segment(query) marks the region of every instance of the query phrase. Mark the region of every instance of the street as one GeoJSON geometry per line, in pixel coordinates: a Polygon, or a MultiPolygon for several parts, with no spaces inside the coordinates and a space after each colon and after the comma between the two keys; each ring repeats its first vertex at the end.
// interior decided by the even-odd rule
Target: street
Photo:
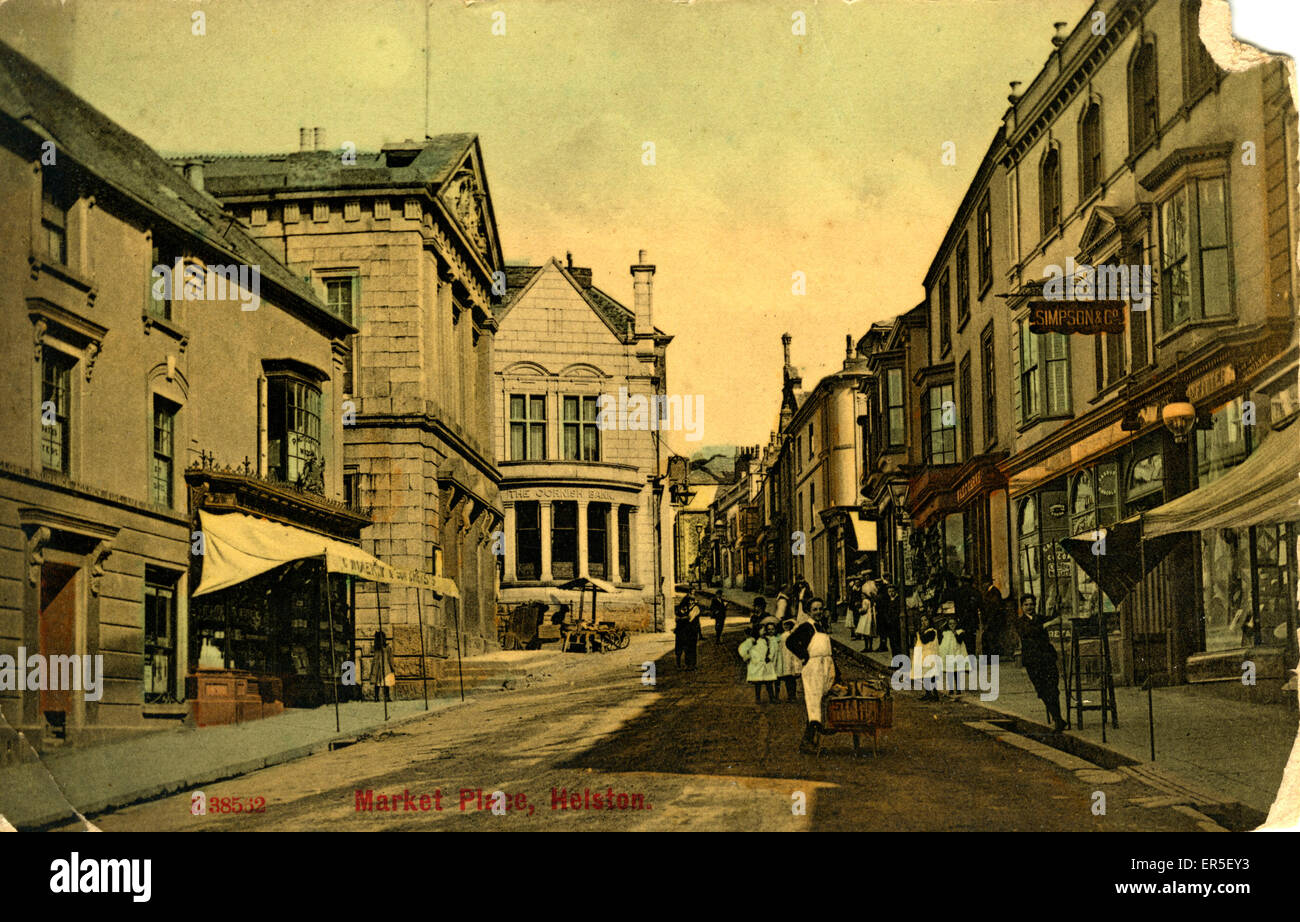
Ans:
{"type": "MultiPolygon", "coordinates": [[[[1130,802],[1152,791],[1122,773],[1069,770],[966,725],[989,717],[988,711],[961,701],[920,702],[918,692],[895,693],[895,724],[874,756],[868,740],[857,759],[847,734],[828,737],[820,757],[797,752],[805,717],[803,701],[756,704],[733,658],[742,625],[734,619],[718,648],[709,625],[695,672],[677,671],[668,635],[638,635],[628,649],[608,654],[563,654],[538,677],[511,690],[496,691],[340,749],[206,786],[208,816],[192,816],[190,791],[93,818],[104,831],[135,830],[801,830],[961,831],[996,830],[1197,830],[1196,820],[1167,806],[1150,807],[1130,802]],[[643,662],[654,662],[655,685],[642,684],[643,662]],[[1105,793],[1105,814],[1094,815],[1095,790],[1105,793]]],[[[844,675],[861,676],[860,666],[841,660],[844,675]]]]}

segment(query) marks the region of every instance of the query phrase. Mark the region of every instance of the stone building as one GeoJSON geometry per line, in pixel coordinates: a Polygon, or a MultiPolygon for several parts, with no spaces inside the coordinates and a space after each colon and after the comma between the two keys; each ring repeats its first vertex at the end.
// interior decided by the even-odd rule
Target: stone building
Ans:
{"type": "MultiPolygon", "coordinates": [[[[1109,647],[1116,681],[1197,682],[1240,690],[1243,662],[1254,663],[1260,689],[1278,690],[1296,661],[1296,574],[1294,522],[1271,518],[1169,534],[1134,591],[1109,597],[1059,542],[1161,513],[1175,499],[1193,504],[1219,495],[1209,488],[1290,426],[1297,413],[1294,263],[1297,239],[1295,110],[1287,61],[1275,60],[1235,74],[1219,69],[1200,40],[1198,0],[1120,0],[1096,5],[1106,28],[1091,14],[1055,36],[1049,61],[1025,89],[1013,83],[1010,104],[926,276],[927,360],[904,378],[907,404],[919,413],[919,464],[909,471],[908,511],[919,528],[936,530],[947,570],[994,578],[1004,591],[1035,593],[1042,609],[1082,636],[1081,658],[1109,647]],[[1111,309],[1119,322],[1100,332],[1080,324],[1081,308],[1111,309]],[[1100,611],[1106,612],[1105,644],[1097,631],[1100,611]]],[[[879,388],[872,422],[883,434],[894,398],[879,388]]],[[[872,346],[875,370],[887,368],[894,332],[872,346]]],[[[879,502],[888,478],[869,473],[879,502]]]]}
{"type": "MultiPolygon", "coordinates": [[[[394,566],[446,576],[459,586],[459,600],[420,589],[427,652],[436,656],[454,656],[458,634],[467,655],[495,646],[496,571],[490,536],[502,526],[492,428],[495,404],[492,350],[497,327],[494,304],[505,283],[500,245],[477,136],[459,133],[387,145],[377,152],[325,149],[321,130],[301,129],[300,151],[270,156],[189,156],[177,160],[202,168],[207,190],[225,203],[270,250],[304,277],[336,316],[356,325],[342,382],[346,396],[344,488],[350,502],[369,511],[375,523],[362,533],[363,547],[394,566]]],[[[394,644],[401,690],[416,693],[421,648],[415,588],[365,586],[356,588],[358,635],[366,643],[381,621],[394,644]]]]}
{"type": "MultiPolygon", "coordinates": [[[[196,540],[200,510],[229,524],[253,515],[319,538],[355,543],[367,518],[343,505],[341,382],[350,323],[328,312],[310,286],[254,240],[218,201],[198,190],[147,146],[8,46],[0,43],[0,214],[4,215],[0,263],[0,339],[4,384],[0,392],[0,632],[0,657],[12,663],[20,648],[53,666],[56,657],[103,657],[99,690],[71,688],[48,672],[42,689],[0,680],[3,720],[39,747],[173,725],[188,712],[187,683],[206,644],[220,663],[270,677],[291,705],[322,698],[333,683],[317,626],[325,615],[320,567],[294,566],[248,592],[215,593],[204,617],[193,594],[202,568],[196,540]],[[185,284],[166,285],[158,266],[181,269],[185,284]]],[[[338,654],[350,648],[350,620],[341,577],[335,579],[338,654]]]]}
{"type": "MultiPolygon", "coordinates": [[[[806,579],[831,610],[845,595],[847,577],[863,563],[873,563],[877,548],[875,523],[863,518],[859,499],[863,436],[857,419],[864,414],[866,399],[860,388],[868,373],[866,360],[855,351],[849,336],[841,369],[823,377],[811,391],[801,392],[791,414],[783,411],[780,460],[790,487],[786,517],[792,528],[781,550],[791,556],[794,576],[806,579]]],[[[783,337],[786,367],[790,369],[789,334],[783,337]]]]}
{"type": "Polygon", "coordinates": [[[505,517],[500,600],[504,603],[574,601],[577,593],[557,593],[554,587],[583,576],[610,584],[613,590],[597,600],[602,619],[641,629],[664,624],[665,593],[671,593],[674,570],[672,513],[663,477],[670,453],[658,428],[690,421],[680,413],[700,410],[692,395],[667,397],[666,356],[671,337],[653,325],[652,280],[655,270],[642,253],[633,267],[634,309],[629,309],[593,284],[591,270],[553,259],[542,266],[507,269],[508,296],[500,308],[493,379],[490,386],[491,418],[497,422],[494,455],[502,475],[501,496],[505,517]],[[661,417],[664,408],[676,407],[677,419],[661,417]]]}

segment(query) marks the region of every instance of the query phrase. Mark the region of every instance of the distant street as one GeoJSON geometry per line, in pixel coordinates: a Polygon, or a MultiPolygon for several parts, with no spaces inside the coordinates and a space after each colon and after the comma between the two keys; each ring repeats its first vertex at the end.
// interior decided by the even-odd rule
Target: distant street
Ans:
{"type": "MultiPolygon", "coordinates": [[[[848,735],[830,736],[820,757],[796,751],[804,720],[803,702],[756,705],[732,658],[741,636],[738,620],[719,649],[708,630],[696,673],[675,670],[670,638],[638,635],[627,650],[603,655],[567,654],[535,682],[490,694],[331,753],[321,754],[204,788],[211,806],[220,798],[265,798],[265,813],[191,816],[189,792],[96,817],[102,830],[511,830],[546,829],[671,830],[1197,830],[1194,820],[1167,807],[1148,808],[1129,801],[1151,795],[1151,790],[1118,773],[1077,774],[965,725],[989,716],[983,709],[960,702],[921,703],[911,691],[896,695],[895,727],[873,757],[869,743],[855,760],[848,735]],[[491,813],[491,794],[498,789],[508,794],[511,809],[504,816],[491,813]],[[655,687],[641,684],[642,661],[655,661],[655,687]],[[644,809],[618,809],[620,794],[643,798],[644,809]],[[1093,791],[1106,794],[1106,815],[1093,815],[1093,791]],[[357,810],[358,789],[364,802],[396,807],[395,811],[357,810]],[[616,809],[603,809],[611,790],[616,809]],[[791,808],[806,801],[805,815],[791,808]]],[[[858,666],[841,662],[844,673],[859,676],[858,666]]]]}

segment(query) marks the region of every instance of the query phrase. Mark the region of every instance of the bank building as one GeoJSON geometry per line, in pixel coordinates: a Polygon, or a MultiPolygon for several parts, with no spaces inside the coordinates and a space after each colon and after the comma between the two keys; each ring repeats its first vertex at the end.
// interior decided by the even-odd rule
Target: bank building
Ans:
{"type": "Polygon", "coordinates": [[[495,449],[502,477],[500,496],[505,515],[504,539],[499,542],[500,602],[506,606],[539,601],[554,607],[567,602],[577,612],[578,592],[558,588],[584,576],[607,590],[598,594],[598,618],[633,630],[665,625],[663,588],[673,573],[671,508],[661,475],[670,453],[660,431],[598,423],[600,397],[642,396],[648,401],[666,393],[666,349],[673,338],[653,326],[652,281],[655,270],[642,251],[633,267],[634,309],[629,309],[592,283],[592,270],[554,259],[540,266],[509,267],[494,351],[495,449]]]}

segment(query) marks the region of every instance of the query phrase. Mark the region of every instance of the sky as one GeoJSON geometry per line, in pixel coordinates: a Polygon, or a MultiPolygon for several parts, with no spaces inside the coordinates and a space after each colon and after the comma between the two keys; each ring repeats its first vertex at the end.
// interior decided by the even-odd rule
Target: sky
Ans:
{"type": "Polygon", "coordinates": [[[425,6],[422,0],[129,0],[9,0],[0,4],[0,37],[41,64],[102,111],[163,153],[296,151],[299,126],[322,126],[331,148],[351,140],[361,151],[427,133],[477,132],[507,262],[536,264],[572,251],[575,265],[591,267],[596,285],[631,306],[631,266],[642,248],[655,266],[654,322],[675,338],[668,350],[668,391],[703,399],[703,443],[669,435],[669,444],[688,453],[703,444],[765,443],[779,409],[783,332],[793,335],[792,355],[807,388],[843,362],[846,339],[919,303],[924,273],[1008,105],[1009,81],[1031,82],[1052,49],[1053,22],[1076,23],[1089,7],[1087,0],[783,0],[600,0],[493,0],[468,4],[443,0],[430,5],[429,120],[425,126],[425,6]],[[205,12],[204,35],[193,35],[191,14],[205,12]],[[944,143],[955,144],[955,164],[941,162],[944,143]],[[793,294],[795,272],[806,278],[806,294],[793,294]]]}

